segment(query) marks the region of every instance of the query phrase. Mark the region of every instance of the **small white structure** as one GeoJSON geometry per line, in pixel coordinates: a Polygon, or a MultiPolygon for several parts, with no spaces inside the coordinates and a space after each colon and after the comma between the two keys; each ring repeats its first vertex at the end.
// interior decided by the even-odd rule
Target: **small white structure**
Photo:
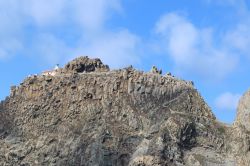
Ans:
{"type": "Polygon", "coordinates": [[[55,76],[57,73],[59,69],[59,64],[57,64],[54,68],[53,70],[45,71],[42,72],[42,75],[45,76],[55,76]]]}
{"type": "Polygon", "coordinates": [[[43,71],[42,74],[44,76],[55,76],[56,75],[56,71],[52,70],[53,71],[43,71]]]}
{"type": "Polygon", "coordinates": [[[54,66],[54,70],[58,70],[59,68],[59,64],[56,64],[55,68],[54,66]]]}

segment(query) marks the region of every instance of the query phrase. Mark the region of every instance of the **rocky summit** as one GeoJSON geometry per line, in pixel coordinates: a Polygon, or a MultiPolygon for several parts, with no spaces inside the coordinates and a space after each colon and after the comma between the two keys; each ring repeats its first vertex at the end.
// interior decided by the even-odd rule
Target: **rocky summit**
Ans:
{"type": "Polygon", "coordinates": [[[33,166],[37,165],[66,166],[198,166],[250,166],[250,90],[241,99],[239,105],[236,119],[232,126],[218,122],[212,112],[191,81],[184,81],[173,76],[169,73],[164,76],[156,67],[150,72],[136,71],[132,66],[117,70],[110,70],[108,66],[103,64],[100,59],[90,59],[86,57],[80,57],[70,62],[61,68],[28,77],[18,86],[11,87],[11,94],[0,105],[0,165],[7,166],[33,166]]]}

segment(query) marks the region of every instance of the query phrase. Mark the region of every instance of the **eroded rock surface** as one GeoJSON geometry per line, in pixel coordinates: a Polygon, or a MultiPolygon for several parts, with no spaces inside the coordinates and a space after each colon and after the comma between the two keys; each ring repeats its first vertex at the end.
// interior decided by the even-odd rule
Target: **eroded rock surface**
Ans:
{"type": "Polygon", "coordinates": [[[238,107],[237,118],[235,124],[236,125],[244,127],[246,130],[250,132],[250,90],[249,90],[241,97],[238,107]]]}
{"type": "MultiPolygon", "coordinates": [[[[90,59],[86,57],[81,57],[72,61],[54,75],[41,75],[29,77],[17,87],[12,87],[10,96],[0,104],[0,165],[21,165],[25,166],[40,165],[47,165],[120,166],[143,166],[182,165],[197,166],[201,165],[222,166],[247,165],[249,160],[249,132],[247,122],[242,123],[239,118],[237,125],[227,126],[218,122],[208,106],[193,85],[193,83],[175,78],[169,74],[162,76],[158,73],[152,72],[147,73],[135,70],[131,67],[118,70],[111,70],[98,59],[90,59]]],[[[244,110],[248,110],[249,101],[243,103],[244,110]]]]}
{"type": "Polygon", "coordinates": [[[109,69],[108,65],[104,65],[101,60],[97,58],[95,59],[90,59],[86,56],[84,57],[80,57],[73,60],[67,64],[66,65],[63,71],[66,73],[70,73],[75,72],[75,73],[90,72],[95,72],[93,71],[100,72],[105,71],[105,72],[109,71],[109,69]]]}

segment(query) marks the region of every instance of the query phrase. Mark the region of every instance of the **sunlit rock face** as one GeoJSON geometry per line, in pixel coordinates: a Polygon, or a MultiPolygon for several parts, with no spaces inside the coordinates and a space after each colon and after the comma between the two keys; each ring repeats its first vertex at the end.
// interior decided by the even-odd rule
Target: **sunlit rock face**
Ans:
{"type": "Polygon", "coordinates": [[[241,98],[239,102],[237,114],[236,125],[240,125],[246,129],[246,130],[250,132],[250,90],[248,90],[241,98]]]}
{"type": "MultiPolygon", "coordinates": [[[[161,72],[142,72],[130,67],[117,70],[109,70],[108,66],[103,64],[100,59],[90,59],[86,57],[80,57],[68,63],[64,68],[52,71],[53,75],[49,73],[27,77],[19,86],[13,86],[9,97],[0,104],[0,165],[49,165],[124,166],[179,165],[187,165],[191,166],[200,165],[226,166],[243,165],[248,161],[247,139],[250,135],[238,125],[231,127],[218,122],[210,109],[193,85],[192,81],[186,81],[176,78],[170,74],[162,77],[161,72]]],[[[244,124],[238,119],[239,124],[244,124]]]]}
{"type": "Polygon", "coordinates": [[[248,90],[241,98],[238,105],[237,114],[235,122],[234,122],[231,134],[231,139],[232,141],[230,143],[232,148],[231,148],[233,153],[237,156],[239,166],[240,165],[250,165],[250,90],[248,90]]]}

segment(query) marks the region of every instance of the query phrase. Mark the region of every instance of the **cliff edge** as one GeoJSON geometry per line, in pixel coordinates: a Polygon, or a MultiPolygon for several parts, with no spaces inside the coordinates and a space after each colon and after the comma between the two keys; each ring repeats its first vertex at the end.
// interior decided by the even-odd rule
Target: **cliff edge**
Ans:
{"type": "Polygon", "coordinates": [[[0,165],[20,165],[24,166],[39,165],[45,165],[122,166],[150,166],[173,165],[201,166],[205,165],[220,166],[231,166],[238,165],[247,166],[250,162],[250,118],[250,95],[248,91],[241,100],[236,121],[231,127],[217,121],[209,106],[205,102],[195,87],[192,82],[182,80],[174,77],[169,74],[163,76],[158,72],[144,72],[136,70],[132,67],[116,70],[110,70],[108,66],[103,64],[100,59],[90,59],[86,57],[80,57],[68,63],[64,68],[58,69],[51,74],[49,73],[28,77],[18,86],[13,86],[9,97],[0,104],[0,165]]]}

